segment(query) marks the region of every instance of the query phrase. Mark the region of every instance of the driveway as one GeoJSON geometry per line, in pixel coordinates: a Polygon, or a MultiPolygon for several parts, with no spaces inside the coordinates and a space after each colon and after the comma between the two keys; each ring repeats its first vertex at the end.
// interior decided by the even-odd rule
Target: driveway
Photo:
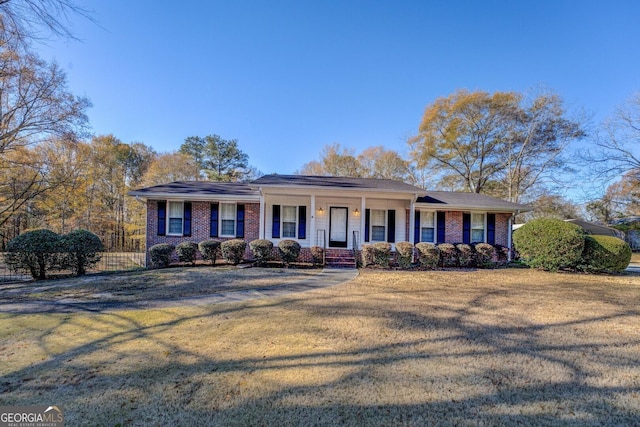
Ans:
{"type": "Polygon", "coordinates": [[[98,301],[84,300],[76,298],[70,299],[13,302],[9,299],[0,301],[0,313],[24,314],[29,313],[101,312],[128,309],[148,309],[185,306],[200,306],[219,303],[237,302],[262,298],[278,297],[337,285],[355,279],[358,275],[358,269],[327,269],[318,274],[297,282],[273,285],[245,290],[233,290],[205,295],[176,298],[166,298],[136,301],[98,301]]]}

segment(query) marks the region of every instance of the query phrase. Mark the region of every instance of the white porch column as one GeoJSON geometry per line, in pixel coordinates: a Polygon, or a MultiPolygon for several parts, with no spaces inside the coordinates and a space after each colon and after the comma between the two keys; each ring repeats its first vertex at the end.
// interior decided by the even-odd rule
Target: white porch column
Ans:
{"type": "Polygon", "coordinates": [[[359,243],[360,247],[356,249],[361,249],[363,243],[364,243],[366,224],[366,197],[362,196],[361,199],[360,217],[361,221],[360,227],[360,231],[359,236],[360,234],[359,243]]]}
{"type": "Polygon", "coordinates": [[[260,203],[259,226],[259,234],[260,238],[264,239],[266,238],[265,219],[265,211],[266,213],[265,204],[265,198],[261,188],[259,189],[260,193],[260,203]]]}
{"type": "Polygon", "coordinates": [[[507,241],[508,253],[508,257],[507,261],[510,262],[512,259],[512,220],[515,216],[511,216],[508,220],[507,241]]]}
{"type": "Polygon", "coordinates": [[[310,209],[311,218],[310,223],[310,240],[309,238],[310,247],[319,244],[316,240],[317,236],[315,221],[316,213],[316,203],[315,194],[311,194],[310,209]]]}
{"type": "Polygon", "coordinates": [[[410,203],[409,226],[409,235],[407,241],[415,245],[415,200],[417,199],[417,195],[413,198],[410,203]]]}

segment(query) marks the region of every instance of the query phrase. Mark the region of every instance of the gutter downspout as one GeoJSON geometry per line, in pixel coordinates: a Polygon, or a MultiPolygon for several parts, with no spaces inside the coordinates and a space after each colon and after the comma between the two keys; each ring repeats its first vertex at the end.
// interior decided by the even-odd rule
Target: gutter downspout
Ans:
{"type": "Polygon", "coordinates": [[[513,246],[512,242],[513,226],[513,221],[515,218],[520,212],[521,211],[517,210],[516,213],[511,216],[508,220],[508,224],[507,245],[509,249],[508,253],[508,257],[507,261],[510,262],[512,261],[513,246]]]}
{"type": "Polygon", "coordinates": [[[265,239],[266,233],[265,225],[266,221],[265,214],[266,214],[265,203],[265,199],[262,187],[259,187],[260,197],[260,203],[259,226],[259,234],[260,238],[265,239]]]}

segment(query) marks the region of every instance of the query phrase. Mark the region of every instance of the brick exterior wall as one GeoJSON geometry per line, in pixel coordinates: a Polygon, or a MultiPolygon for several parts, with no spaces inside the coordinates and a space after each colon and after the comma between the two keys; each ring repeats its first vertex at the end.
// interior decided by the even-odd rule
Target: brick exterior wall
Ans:
{"type": "Polygon", "coordinates": [[[511,214],[503,214],[496,214],[496,223],[495,244],[507,246],[509,241],[508,236],[511,231],[509,228],[509,219],[511,218],[511,214]]]}
{"type": "MultiPolygon", "coordinates": [[[[149,253],[150,247],[156,244],[163,243],[168,243],[174,246],[184,241],[190,241],[198,243],[204,240],[211,239],[210,234],[210,222],[211,202],[192,202],[192,233],[190,237],[176,236],[157,236],[158,227],[157,218],[158,200],[147,200],[147,260],[150,260],[149,253]]],[[[244,239],[247,243],[247,248],[245,252],[245,256],[248,260],[252,255],[248,245],[248,242],[259,238],[259,225],[260,205],[257,203],[244,203],[245,209],[245,228],[244,239]]],[[[233,238],[215,238],[219,240],[229,240],[233,238]]]]}
{"type": "Polygon", "coordinates": [[[459,211],[447,211],[445,218],[445,242],[450,243],[461,243],[463,240],[463,212],[459,211]]]}

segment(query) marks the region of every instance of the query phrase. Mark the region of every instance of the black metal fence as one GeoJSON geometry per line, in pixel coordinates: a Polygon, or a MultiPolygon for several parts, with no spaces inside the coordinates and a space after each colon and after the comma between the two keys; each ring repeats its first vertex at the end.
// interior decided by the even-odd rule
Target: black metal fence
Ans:
{"type": "MultiPolygon", "coordinates": [[[[146,268],[146,259],[145,252],[102,252],[100,261],[94,266],[87,270],[87,274],[93,274],[112,271],[129,271],[146,268]]],[[[0,282],[19,281],[27,281],[32,279],[28,271],[15,271],[10,269],[6,264],[4,260],[4,253],[0,253],[0,282]]]]}

